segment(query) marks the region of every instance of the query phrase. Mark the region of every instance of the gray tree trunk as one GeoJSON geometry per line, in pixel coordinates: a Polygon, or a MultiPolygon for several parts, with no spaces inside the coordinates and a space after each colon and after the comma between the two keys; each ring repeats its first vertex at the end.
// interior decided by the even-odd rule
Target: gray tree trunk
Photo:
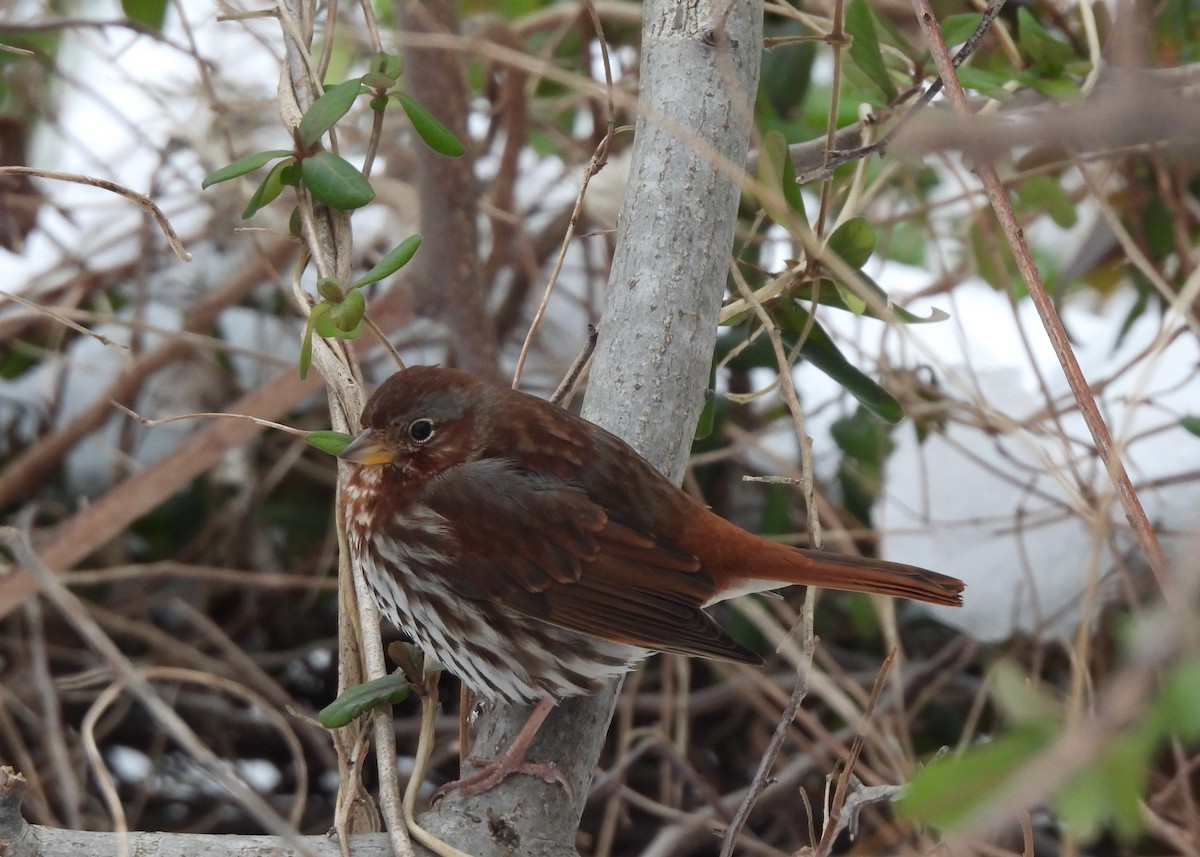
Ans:
{"type": "MultiPolygon", "coordinates": [[[[740,181],[726,166],[746,164],[753,106],[761,63],[762,2],[689,2],[650,0],[645,3],[641,76],[643,110],[637,124],[630,179],[619,224],[617,245],[583,415],[627,440],[666,475],[681,481],[707,385],[739,200],[740,181]]],[[[573,785],[573,794],[529,776],[515,776],[487,793],[465,800],[452,797],[421,819],[428,831],[476,856],[514,853],[560,857],[576,854],[574,840],[592,776],[613,713],[618,684],[595,697],[565,701],[554,711],[530,751],[531,760],[554,760],[573,785]]],[[[483,717],[474,748],[482,756],[504,751],[523,723],[530,709],[500,706],[483,717]]]]}

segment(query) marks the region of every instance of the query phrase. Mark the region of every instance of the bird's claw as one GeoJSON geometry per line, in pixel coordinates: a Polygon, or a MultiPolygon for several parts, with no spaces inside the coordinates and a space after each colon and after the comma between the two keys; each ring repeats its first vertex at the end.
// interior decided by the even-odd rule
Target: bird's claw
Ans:
{"type": "Polygon", "coordinates": [[[476,757],[469,757],[466,761],[470,764],[482,768],[480,772],[442,786],[434,792],[431,803],[435,805],[447,796],[453,794],[463,797],[471,797],[490,790],[514,774],[524,774],[537,777],[548,783],[557,783],[563,787],[569,797],[573,797],[573,789],[568,779],[556,765],[550,762],[544,763],[522,761],[514,763],[506,759],[487,759],[476,757]]]}

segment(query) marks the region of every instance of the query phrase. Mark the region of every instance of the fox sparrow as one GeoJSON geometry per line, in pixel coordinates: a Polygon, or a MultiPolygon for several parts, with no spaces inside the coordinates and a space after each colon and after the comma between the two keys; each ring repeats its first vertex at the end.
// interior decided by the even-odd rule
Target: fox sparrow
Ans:
{"type": "Polygon", "coordinates": [[[346,481],[343,512],[352,558],[362,567],[382,613],[482,697],[540,704],[509,753],[490,771],[462,783],[479,792],[522,767],[525,748],[557,699],[596,691],[604,680],[621,675],[651,652],[662,651],[759,664],[761,658],[735,640],[701,608],[739,594],[797,584],[899,596],[944,605],[961,604],[960,580],[911,566],[790,547],[764,540],[725,520],[675,486],[615,435],[546,401],[449,368],[413,367],[394,374],[371,397],[362,416],[363,431],[340,455],[359,465],[346,481]]]}

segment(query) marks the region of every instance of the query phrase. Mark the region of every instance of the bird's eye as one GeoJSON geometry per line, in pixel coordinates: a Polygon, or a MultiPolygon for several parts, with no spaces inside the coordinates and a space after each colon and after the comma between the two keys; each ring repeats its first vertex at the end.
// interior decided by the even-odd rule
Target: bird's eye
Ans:
{"type": "Polygon", "coordinates": [[[434,435],[434,426],[431,420],[424,418],[415,420],[411,423],[408,429],[409,436],[415,443],[425,443],[434,435]]]}

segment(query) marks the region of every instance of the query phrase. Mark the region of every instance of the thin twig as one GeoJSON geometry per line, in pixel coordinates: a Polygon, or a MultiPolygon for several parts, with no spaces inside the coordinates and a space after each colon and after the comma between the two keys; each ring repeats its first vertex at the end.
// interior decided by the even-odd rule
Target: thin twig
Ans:
{"type": "Polygon", "coordinates": [[[30,658],[29,671],[41,705],[41,724],[47,737],[47,748],[60,805],[67,826],[75,830],[82,826],[81,808],[82,804],[81,790],[65,739],[67,732],[63,727],[60,702],[50,671],[41,605],[35,598],[25,603],[26,635],[30,658]]]}
{"type": "Polygon", "coordinates": [[[387,351],[396,364],[398,369],[403,370],[405,367],[404,361],[396,348],[386,334],[370,317],[365,315],[363,318],[364,323],[387,351]]]}
{"type": "MultiPolygon", "coordinates": [[[[921,111],[928,105],[945,84],[940,76],[932,82],[912,107],[900,116],[895,124],[877,142],[845,150],[826,149],[826,161],[816,176],[808,175],[802,177],[803,181],[819,177],[826,180],[838,166],[853,160],[860,160],[872,154],[884,153],[901,130],[921,111]]],[[[955,69],[962,65],[978,48],[1005,4],[1006,0],[992,0],[984,11],[981,21],[972,35],[954,56],[952,63],[955,69]]]]}
{"type": "Polygon", "coordinates": [[[849,820],[849,813],[844,821],[842,814],[851,777],[865,742],[865,735],[872,715],[882,693],[886,677],[895,661],[897,650],[893,648],[882,663],[876,677],[870,697],[865,707],[840,776],[837,783],[821,840],[815,850],[818,857],[828,854],[837,836],[849,820]]]}
{"type": "MultiPolygon", "coordinates": [[[[975,167],[1026,286],[1100,456],[1104,463],[1131,527],[1136,535],[1161,591],[1170,592],[1166,556],[1138,497],[1073,351],[1066,331],[1045,286],[995,167],[987,160],[978,160],[975,167]]],[[[913,0],[914,8],[951,102],[957,112],[964,117],[971,115],[966,95],[954,72],[954,66],[940,31],[935,13],[927,0],[913,0]]]]}
{"type": "Polygon", "coordinates": [[[808,685],[816,639],[813,630],[813,611],[816,589],[809,588],[805,596],[802,624],[802,638],[803,660],[798,666],[795,686],[762,757],[754,777],[731,823],[725,833],[719,857],[732,857],[740,832],[747,822],[755,804],[767,786],[769,776],[801,704],[808,692],[808,685]]]}
{"type": "Polygon", "coordinates": [[[551,403],[561,405],[567,400],[574,390],[595,349],[598,337],[598,332],[595,325],[589,324],[587,328],[587,336],[583,347],[550,399],[551,403]]]}
{"type": "Polygon", "coordinates": [[[102,345],[114,347],[127,351],[131,350],[128,344],[113,340],[73,321],[65,315],[47,307],[28,300],[22,296],[0,289],[0,296],[31,309],[39,314],[44,315],[77,332],[94,339],[102,345]]]}
{"type": "Polygon", "coordinates": [[[110,400],[111,405],[142,425],[152,427],[177,422],[208,418],[227,418],[247,421],[259,426],[273,429],[303,438],[308,436],[311,432],[268,420],[243,414],[224,412],[197,412],[162,418],[148,418],[127,407],[118,401],[110,400]]]}
{"type": "Polygon", "coordinates": [[[585,6],[589,11],[601,50],[605,76],[605,91],[607,99],[607,127],[605,135],[597,146],[584,172],[568,225],[561,244],[559,252],[542,297],[522,346],[514,373],[513,385],[514,389],[518,387],[528,353],[545,312],[563,266],[567,252],[582,214],[584,198],[590,181],[607,163],[608,151],[615,132],[614,90],[609,55],[600,19],[590,0],[585,0],[585,6]]]}
{"type": "Polygon", "coordinates": [[[85,185],[103,189],[122,196],[137,204],[143,211],[151,215],[166,238],[172,250],[181,261],[191,261],[191,255],[185,248],[164,214],[152,199],[114,182],[99,178],[19,166],[0,166],[0,175],[25,175],[85,185]]]}
{"type": "Polygon", "coordinates": [[[404,795],[402,806],[404,820],[413,839],[423,846],[441,857],[469,857],[471,856],[429,833],[416,823],[415,808],[417,796],[425,777],[436,742],[435,731],[438,704],[437,686],[441,672],[432,672],[422,676],[423,687],[421,695],[421,725],[417,748],[412,770],[404,795]]]}

